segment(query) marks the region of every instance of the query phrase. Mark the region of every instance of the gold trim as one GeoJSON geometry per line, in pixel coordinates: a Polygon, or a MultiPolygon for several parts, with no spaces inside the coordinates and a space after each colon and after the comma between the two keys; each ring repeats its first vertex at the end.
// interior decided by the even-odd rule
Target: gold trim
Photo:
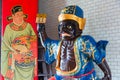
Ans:
{"type": "Polygon", "coordinates": [[[36,23],[46,23],[46,16],[47,18],[46,14],[37,14],[36,17],[36,23]]]}
{"type": "Polygon", "coordinates": [[[60,68],[60,49],[62,41],[61,40],[60,45],[58,49],[58,52],[56,66],[57,74],[64,76],[72,76],[76,73],[79,72],[79,71],[81,67],[80,60],[80,56],[78,54],[78,50],[75,48],[77,48],[76,45],[76,40],[74,46],[74,51],[76,63],[76,66],[73,70],[69,71],[62,71],[60,68]]]}
{"type": "Polygon", "coordinates": [[[102,62],[104,62],[105,58],[104,59],[103,57],[102,62]]]}
{"type": "Polygon", "coordinates": [[[36,16],[40,18],[46,18],[47,16],[47,15],[43,13],[42,15],[42,13],[38,13],[36,16]]]}
{"type": "Polygon", "coordinates": [[[58,17],[59,22],[63,20],[71,19],[77,21],[79,25],[79,29],[82,29],[83,31],[86,21],[86,19],[84,18],[80,18],[72,14],[60,14],[58,17]]]}

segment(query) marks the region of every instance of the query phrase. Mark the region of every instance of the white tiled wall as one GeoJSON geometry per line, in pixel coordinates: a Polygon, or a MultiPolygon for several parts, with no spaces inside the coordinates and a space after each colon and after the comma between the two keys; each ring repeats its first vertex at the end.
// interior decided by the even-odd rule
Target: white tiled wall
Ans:
{"type": "MultiPolygon", "coordinates": [[[[57,18],[60,12],[64,7],[72,4],[80,6],[84,11],[84,15],[87,20],[84,32],[82,33],[85,34],[89,34],[94,37],[96,41],[103,40],[108,40],[109,42],[108,46],[107,44],[106,54],[107,54],[106,58],[111,70],[112,74],[112,80],[120,80],[120,61],[120,48],[119,50],[120,44],[120,0],[39,0],[39,12],[42,13],[46,13],[47,15],[47,17],[46,30],[49,37],[54,39],[58,39],[57,27],[58,23],[57,18]]],[[[98,76],[102,77],[103,75],[99,68],[97,66],[96,68],[98,76]]]]}

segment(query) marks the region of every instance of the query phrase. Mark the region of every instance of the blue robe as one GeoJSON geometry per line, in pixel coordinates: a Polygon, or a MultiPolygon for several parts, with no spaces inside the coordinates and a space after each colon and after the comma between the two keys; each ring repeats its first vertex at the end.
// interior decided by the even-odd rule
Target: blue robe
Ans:
{"type": "Polygon", "coordinates": [[[76,39],[74,43],[74,52],[76,65],[75,69],[74,69],[70,71],[62,71],[60,68],[60,52],[61,42],[63,41],[58,40],[54,40],[47,38],[44,43],[45,49],[45,60],[48,64],[52,64],[56,59],[56,72],[55,76],[57,80],[61,80],[65,78],[74,78],[78,80],[99,80],[94,69],[94,65],[93,62],[97,63],[95,64],[100,64],[104,59],[106,54],[105,52],[105,48],[108,42],[109,41],[104,41],[102,40],[98,42],[95,41],[92,37],[88,35],[83,35],[85,36],[81,36],[77,38],[76,39]]]}

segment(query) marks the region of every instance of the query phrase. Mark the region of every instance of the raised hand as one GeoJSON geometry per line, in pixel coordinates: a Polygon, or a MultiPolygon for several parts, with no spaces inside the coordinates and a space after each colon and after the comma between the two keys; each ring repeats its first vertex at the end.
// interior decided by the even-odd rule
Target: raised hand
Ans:
{"type": "Polygon", "coordinates": [[[46,18],[46,14],[37,14],[36,20],[37,26],[37,30],[42,44],[44,46],[43,42],[44,42],[47,37],[47,35],[45,29],[46,18]]]}

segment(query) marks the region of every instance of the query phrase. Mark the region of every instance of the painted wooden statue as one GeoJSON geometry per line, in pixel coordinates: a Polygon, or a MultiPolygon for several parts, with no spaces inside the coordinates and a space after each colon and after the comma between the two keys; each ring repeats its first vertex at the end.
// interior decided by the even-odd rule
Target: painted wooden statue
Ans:
{"type": "Polygon", "coordinates": [[[45,31],[45,27],[44,22],[42,24],[42,22],[38,24],[39,26],[39,32],[43,46],[44,46],[46,51],[45,54],[45,60],[48,64],[52,64],[56,59],[56,74],[48,80],[100,80],[96,75],[96,74],[93,63],[95,62],[98,66],[103,71],[104,75],[105,76],[101,79],[104,80],[111,80],[111,72],[105,58],[106,54],[106,51],[105,51],[108,41],[104,41],[102,40],[98,42],[95,41],[91,36],[87,35],[81,35],[84,28],[85,22],[86,20],[83,15],[83,10],[79,7],[75,5],[71,5],[64,8],[61,12],[58,18],[59,22],[58,31],[59,36],[61,40],[53,40],[47,37],[47,35],[45,31]]]}

